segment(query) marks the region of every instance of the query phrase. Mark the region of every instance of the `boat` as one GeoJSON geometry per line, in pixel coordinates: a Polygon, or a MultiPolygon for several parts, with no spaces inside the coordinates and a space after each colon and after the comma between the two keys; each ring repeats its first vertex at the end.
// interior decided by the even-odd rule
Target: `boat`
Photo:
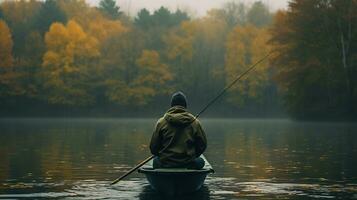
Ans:
{"type": "Polygon", "coordinates": [[[205,166],[200,170],[181,168],[160,168],[154,169],[152,160],[147,163],[137,170],[140,173],[144,173],[151,187],[155,190],[166,195],[173,196],[182,195],[192,193],[199,190],[202,186],[207,175],[214,172],[212,167],[205,157],[201,155],[205,162],[205,166]]]}

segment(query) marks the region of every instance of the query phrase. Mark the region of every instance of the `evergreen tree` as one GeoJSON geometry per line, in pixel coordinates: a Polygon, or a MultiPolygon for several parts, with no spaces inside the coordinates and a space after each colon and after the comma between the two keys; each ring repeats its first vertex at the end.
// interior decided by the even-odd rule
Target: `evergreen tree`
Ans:
{"type": "Polygon", "coordinates": [[[152,16],[154,23],[154,25],[159,26],[170,27],[172,23],[171,16],[171,12],[166,8],[162,6],[157,10],[156,10],[152,16]]]}
{"type": "Polygon", "coordinates": [[[65,14],[61,9],[56,1],[57,0],[46,0],[42,5],[35,19],[35,25],[36,29],[40,31],[43,34],[48,31],[48,30],[52,23],[56,22],[65,23],[67,22],[67,18],[65,14]]]}
{"type": "Polygon", "coordinates": [[[357,2],[349,0],[343,1],[329,1],[321,0],[317,1],[299,0],[294,0],[289,4],[290,8],[287,12],[278,12],[275,17],[274,24],[272,30],[272,42],[274,45],[275,55],[273,60],[277,71],[276,79],[284,95],[284,100],[289,112],[295,117],[299,118],[342,117],[356,117],[356,108],[357,96],[356,92],[357,84],[356,80],[357,72],[356,68],[357,40],[357,31],[351,28],[357,26],[357,15],[355,11],[357,8],[357,2]]]}
{"type": "Polygon", "coordinates": [[[182,11],[179,9],[177,9],[175,13],[172,14],[172,21],[174,25],[178,25],[183,21],[185,21],[190,20],[190,19],[187,13],[182,11]]]}
{"type": "Polygon", "coordinates": [[[120,11],[120,7],[117,6],[115,1],[113,0],[101,0],[99,4],[99,10],[104,13],[104,14],[112,19],[119,19],[120,15],[121,17],[122,12],[120,11]]]}
{"type": "Polygon", "coordinates": [[[134,24],[138,26],[138,27],[145,28],[149,28],[152,24],[152,20],[150,12],[146,9],[144,8],[145,9],[141,9],[137,15],[137,16],[134,21],[134,24]]]}

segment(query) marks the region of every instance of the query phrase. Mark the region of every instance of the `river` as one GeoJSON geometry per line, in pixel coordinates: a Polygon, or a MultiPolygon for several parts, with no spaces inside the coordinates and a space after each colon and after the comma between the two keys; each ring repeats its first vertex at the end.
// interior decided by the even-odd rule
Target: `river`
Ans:
{"type": "MultiPolygon", "coordinates": [[[[208,138],[209,145],[205,155],[216,172],[208,177],[203,188],[195,194],[176,198],[181,199],[287,199],[357,199],[357,124],[349,123],[297,122],[286,120],[201,119],[208,138]]],[[[149,155],[148,145],[155,122],[155,119],[0,119],[0,199],[142,199],[168,199],[151,189],[143,175],[134,173],[125,180],[109,187],[109,183],[149,155]]]]}

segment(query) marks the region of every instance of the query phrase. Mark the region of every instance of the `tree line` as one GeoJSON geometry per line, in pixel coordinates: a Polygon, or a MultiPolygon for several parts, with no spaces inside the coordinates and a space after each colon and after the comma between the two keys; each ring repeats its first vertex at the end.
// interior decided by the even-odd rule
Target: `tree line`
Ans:
{"type": "Polygon", "coordinates": [[[333,0],[329,1],[319,0],[315,1],[303,0],[295,0],[290,2],[288,11],[280,11],[275,14],[275,18],[271,33],[271,43],[276,56],[271,60],[275,70],[274,79],[281,89],[281,94],[283,95],[285,107],[291,115],[300,118],[334,118],[341,119],[352,118],[356,119],[357,113],[357,18],[357,1],[351,0],[333,0]]]}
{"type": "Polygon", "coordinates": [[[225,3],[219,8],[212,9],[203,17],[192,17],[183,10],[172,11],[164,7],[151,12],[145,8],[139,11],[135,17],[126,15],[113,0],[102,0],[97,7],[90,6],[83,0],[18,0],[0,2],[0,95],[1,109],[7,113],[20,113],[24,110],[50,112],[67,110],[69,112],[90,111],[102,113],[148,113],[162,112],[164,107],[168,107],[170,94],[179,89],[187,94],[190,108],[194,111],[198,110],[239,74],[269,52],[275,52],[271,60],[265,62],[230,90],[212,111],[210,115],[219,114],[229,116],[243,115],[248,116],[280,115],[285,108],[293,117],[303,118],[324,116],[328,110],[332,116],[355,116],[356,84],[356,72],[354,64],[355,54],[355,15],[350,7],[356,6],[356,1],[313,1],[293,0],[286,11],[270,12],[267,5],[259,1],[249,5],[233,1],[225,3]],[[335,44],[334,48],[325,48],[335,44]]]}

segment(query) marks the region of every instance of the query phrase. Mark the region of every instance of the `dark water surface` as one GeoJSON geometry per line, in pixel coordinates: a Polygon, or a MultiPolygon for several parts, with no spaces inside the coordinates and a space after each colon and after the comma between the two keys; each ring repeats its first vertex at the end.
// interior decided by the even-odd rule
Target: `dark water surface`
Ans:
{"type": "MultiPolygon", "coordinates": [[[[198,192],[187,197],[177,197],[177,199],[323,199],[357,199],[357,125],[345,123],[305,123],[286,120],[220,120],[207,119],[202,121],[209,140],[209,147],[205,155],[217,172],[208,177],[203,188],[198,192]]],[[[123,119],[24,119],[20,120],[0,119],[0,199],[38,199],[42,198],[75,199],[167,199],[151,189],[143,176],[137,173],[133,173],[130,177],[114,186],[109,186],[110,181],[122,174],[137,163],[149,156],[148,145],[155,120],[123,119]]]]}

